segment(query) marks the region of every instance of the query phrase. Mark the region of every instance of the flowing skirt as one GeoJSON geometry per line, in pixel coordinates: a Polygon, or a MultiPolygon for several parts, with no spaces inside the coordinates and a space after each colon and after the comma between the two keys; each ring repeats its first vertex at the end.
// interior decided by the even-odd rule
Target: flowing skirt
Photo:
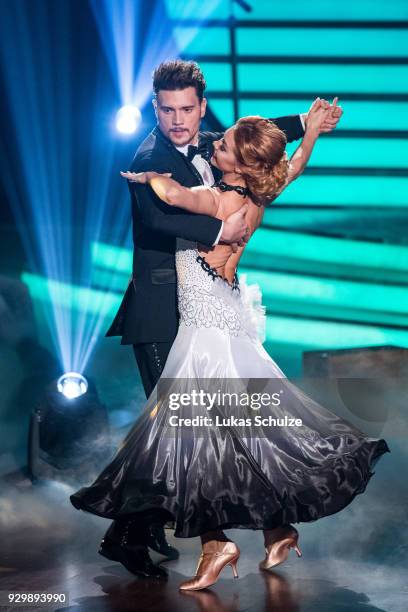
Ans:
{"type": "Polygon", "coordinates": [[[147,401],[142,413],[126,436],[113,459],[90,486],[81,488],[69,498],[75,507],[102,517],[117,519],[155,511],[178,537],[194,537],[211,530],[231,528],[270,529],[283,524],[313,521],[340,511],[365,490],[378,458],[390,450],[385,440],[367,437],[351,424],[319,404],[290,382],[264,349],[258,337],[250,331],[249,320],[253,326],[261,321],[255,302],[256,292],[244,283],[234,297],[229,286],[219,279],[212,278],[212,288],[248,327],[240,333],[233,333],[234,319],[224,317],[212,326],[197,324],[197,310],[193,318],[183,317],[160,380],[147,401]],[[259,400],[263,393],[265,402],[259,400]]]}

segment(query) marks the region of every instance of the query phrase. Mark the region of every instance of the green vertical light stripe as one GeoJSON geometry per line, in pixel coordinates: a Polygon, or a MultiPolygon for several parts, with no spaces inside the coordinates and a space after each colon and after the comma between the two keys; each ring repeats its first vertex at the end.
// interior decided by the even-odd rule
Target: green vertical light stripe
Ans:
{"type": "MultiPolygon", "coordinates": [[[[262,287],[264,295],[270,295],[275,299],[297,301],[336,306],[342,305],[346,308],[354,308],[358,302],[359,309],[369,310],[408,315],[408,289],[404,287],[394,287],[389,285],[313,277],[302,274],[289,274],[272,271],[261,271],[240,266],[240,274],[248,274],[250,282],[259,283],[262,287]]],[[[97,283],[109,286],[112,276],[112,268],[117,271],[112,261],[111,254],[112,246],[98,243],[98,249],[93,249],[92,265],[96,267],[93,277],[97,283]]],[[[271,256],[282,255],[287,255],[289,250],[296,257],[303,256],[307,259],[308,253],[295,248],[282,248],[282,236],[279,242],[279,232],[259,229],[263,232],[264,246],[264,252],[271,256]],[[275,235],[275,241],[269,234],[275,235]]],[[[122,291],[126,286],[128,274],[130,270],[130,261],[129,266],[118,279],[117,288],[122,291]]],[[[408,256],[408,248],[397,248],[389,249],[396,260],[400,250],[408,256]]],[[[380,251],[379,260],[384,261],[384,245],[368,245],[380,251]]],[[[247,248],[259,253],[259,249],[253,244],[254,236],[247,248]]],[[[326,243],[331,242],[333,248],[338,245],[338,239],[323,239],[326,243]]],[[[345,250],[349,252],[354,245],[344,241],[345,250]]],[[[122,260],[128,260],[129,251],[123,249],[122,260]]],[[[346,257],[351,258],[353,253],[347,252],[346,257]]],[[[358,243],[359,248],[366,243],[358,243]]],[[[362,266],[367,263],[362,261],[362,266]]],[[[392,267],[391,261],[388,267],[392,267]]],[[[307,236],[306,241],[311,237],[307,236]]]]}
{"type": "MultiPolygon", "coordinates": [[[[401,346],[408,346],[408,331],[389,329],[379,327],[350,324],[277,316],[267,316],[267,341],[276,342],[291,346],[337,348],[359,346],[363,345],[394,344],[401,346]]],[[[88,314],[97,314],[101,318],[114,316],[120,304],[122,295],[81,287],[77,287],[58,282],[25,272],[22,276],[22,281],[28,286],[32,299],[52,304],[56,307],[66,308],[88,314]]]]}
{"type": "Polygon", "coordinates": [[[373,326],[295,318],[271,315],[267,317],[266,333],[268,342],[302,348],[302,350],[323,348],[328,349],[334,349],[375,346],[392,345],[408,347],[408,331],[396,329],[373,326]]]}
{"type": "Polygon", "coordinates": [[[96,286],[99,289],[106,289],[110,292],[124,293],[129,282],[129,274],[131,269],[124,273],[112,273],[112,271],[108,269],[93,268],[91,272],[91,279],[92,285],[96,286]]]}
{"type": "MultiPolygon", "coordinates": [[[[336,167],[388,168],[408,168],[408,139],[356,138],[343,138],[334,132],[329,135],[322,137],[318,140],[308,163],[309,167],[317,166],[336,167]]],[[[296,144],[291,147],[296,148],[296,144]]]]}
{"type": "MultiPolygon", "coordinates": [[[[335,57],[339,56],[354,57],[408,57],[408,31],[404,28],[392,30],[392,36],[388,29],[365,29],[351,28],[338,30],[317,28],[247,28],[237,28],[237,55],[309,56],[313,57],[326,56],[335,57]],[[293,45],[295,39],[297,44],[293,45]]],[[[229,30],[226,26],[220,27],[200,27],[176,26],[172,31],[180,50],[189,54],[222,55],[230,54],[229,30]]]]}
{"type": "MultiPolygon", "coordinates": [[[[344,112],[338,129],[381,130],[408,130],[408,102],[396,102],[346,101],[340,99],[339,103],[342,107],[344,112]]],[[[239,116],[254,115],[260,115],[266,117],[276,117],[289,114],[298,114],[308,110],[312,101],[312,98],[301,100],[249,100],[241,99],[239,103],[239,116]]]]}
{"type": "MultiPolygon", "coordinates": [[[[312,320],[278,316],[267,316],[267,341],[293,345],[314,346],[323,348],[338,347],[365,346],[379,344],[396,344],[400,346],[408,346],[408,331],[387,329],[376,326],[360,326],[356,324],[332,323],[325,321],[312,320]]],[[[64,284],[32,274],[24,272],[21,280],[28,286],[32,299],[47,303],[52,303],[55,307],[66,308],[88,314],[96,314],[102,318],[114,316],[121,301],[121,295],[87,288],[64,284]]]]}
{"type": "MultiPolygon", "coordinates": [[[[329,234],[341,232],[344,227],[345,233],[355,229],[356,233],[360,232],[364,232],[364,227],[361,221],[361,210],[355,211],[351,209],[303,209],[287,208],[278,205],[269,207],[265,210],[262,223],[265,225],[270,225],[290,229],[301,229],[305,231],[318,231],[320,228],[329,234]]],[[[376,223],[381,224],[383,218],[388,220],[387,211],[377,211],[374,210],[366,211],[363,218],[372,221],[374,217],[376,223]]],[[[383,236],[380,226],[375,233],[379,238],[383,236]]],[[[405,242],[408,246],[408,234],[405,239],[401,235],[401,245],[405,242]]],[[[397,215],[393,215],[391,220],[395,219],[397,215]]]]}
{"type": "MultiPolygon", "coordinates": [[[[316,96],[323,92],[332,92],[339,95],[343,92],[374,93],[408,93],[408,66],[370,65],[291,64],[239,64],[238,69],[239,90],[251,92],[255,91],[274,92],[286,91],[291,92],[304,91],[316,96]]],[[[214,75],[210,87],[215,90],[217,82],[214,75]]]]}
{"type": "Polygon", "coordinates": [[[230,99],[215,99],[210,101],[209,106],[211,110],[217,118],[221,124],[226,128],[234,124],[234,120],[233,101],[230,99]]]}
{"type": "Polygon", "coordinates": [[[208,0],[204,3],[203,0],[174,0],[165,0],[165,6],[168,17],[182,23],[184,19],[193,19],[197,20],[214,19],[227,19],[229,15],[229,3],[222,0],[208,0]]]}
{"type": "MultiPolygon", "coordinates": [[[[406,308],[408,295],[404,288],[334,279],[318,279],[301,274],[295,275],[273,272],[264,272],[244,267],[240,267],[240,275],[247,274],[249,283],[259,282],[263,291],[263,300],[270,311],[282,309],[298,317],[271,315],[267,316],[267,341],[295,347],[308,348],[336,348],[385,344],[408,345],[408,331],[382,328],[377,324],[405,324],[408,317],[406,308]],[[372,326],[309,319],[310,315],[327,319],[333,317],[377,323],[372,326]]],[[[325,240],[327,247],[331,244],[332,248],[324,248],[323,241],[318,239],[314,249],[308,249],[308,243],[315,239],[305,235],[302,248],[292,242],[292,237],[282,233],[274,232],[276,240],[261,228],[258,232],[264,248],[255,251],[257,261],[271,259],[272,263],[289,252],[292,257],[309,257],[314,254],[314,259],[330,261],[334,266],[340,259],[349,268],[367,264],[367,258],[374,265],[379,265],[386,270],[391,264],[390,255],[407,254],[408,249],[381,246],[375,262],[368,252],[366,260],[350,262],[353,254],[346,248],[345,252],[337,248],[336,257],[332,257],[333,251],[341,243],[346,247],[351,246],[339,240],[325,240]]],[[[93,248],[93,265],[107,269],[114,264],[111,245],[98,243],[98,248],[93,248]]],[[[130,263],[131,250],[122,249],[121,261],[130,263]]],[[[120,297],[117,302],[112,304],[110,315],[114,316],[120,297]]],[[[396,266],[404,264],[395,257],[396,266]]],[[[39,298],[44,297],[44,291],[37,292],[39,298]]],[[[247,248],[253,248],[254,236],[247,248]]],[[[113,248],[117,260],[119,249],[113,248]]],[[[386,273],[387,281],[391,276],[386,273]]]]}
{"type": "Polygon", "coordinates": [[[226,55],[230,53],[229,30],[225,27],[210,27],[212,28],[198,27],[194,28],[188,27],[175,27],[173,30],[173,36],[175,37],[179,50],[184,53],[194,55],[204,54],[209,55],[226,55]]]}
{"type": "Polygon", "coordinates": [[[375,326],[380,326],[403,327],[408,329],[408,319],[407,315],[393,314],[375,311],[361,310],[357,306],[354,308],[346,308],[340,305],[338,306],[305,302],[287,301],[275,298],[269,294],[265,294],[263,301],[269,315],[281,315],[298,317],[341,322],[352,322],[360,324],[367,324],[375,326]]]}
{"type": "Polygon", "coordinates": [[[408,232],[402,231],[402,223],[408,214],[401,215],[402,210],[394,209],[375,209],[365,210],[345,208],[341,209],[327,208],[328,209],[317,208],[311,209],[278,206],[265,209],[262,225],[277,229],[284,229],[294,231],[318,233],[329,236],[342,236],[346,239],[352,239],[374,241],[408,246],[408,232]]]}
{"type": "MultiPolygon", "coordinates": [[[[328,136],[321,137],[316,144],[309,162],[309,167],[315,166],[373,168],[408,168],[408,139],[399,138],[341,138],[341,132],[334,132],[328,136]]],[[[227,127],[234,124],[232,100],[213,100],[209,106],[220,122],[227,127]]],[[[292,154],[299,142],[288,145],[288,153],[292,154]]]]}
{"type": "Polygon", "coordinates": [[[311,3],[306,3],[302,0],[293,0],[289,3],[280,2],[279,4],[270,0],[256,0],[251,3],[252,10],[250,14],[246,13],[242,8],[236,7],[235,14],[239,19],[276,20],[344,20],[348,21],[361,20],[373,21],[378,20],[391,20],[408,19],[408,9],[406,0],[392,0],[388,1],[382,0],[346,0],[342,2],[329,2],[325,0],[321,0],[311,3]]]}
{"type": "Polygon", "coordinates": [[[240,265],[249,268],[279,271],[290,274],[311,275],[321,278],[325,277],[351,279],[368,283],[373,282],[394,284],[408,287],[407,280],[407,271],[387,268],[386,269],[360,266],[357,262],[354,266],[348,265],[342,265],[341,263],[333,262],[329,256],[320,259],[312,258],[308,258],[306,253],[302,256],[296,257],[288,255],[260,255],[258,251],[253,251],[248,247],[244,253],[240,265]]]}
{"type": "Polygon", "coordinates": [[[98,242],[93,242],[91,246],[91,256],[92,266],[104,269],[116,271],[116,272],[129,275],[132,270],[132,252],[130,248],[118,247],[106,243],[98,242]]]}
{"type": "Polygon", "coordinates": [[[56,306],[77,310],[86,313],[92,313],[97,314],[102,317],[110,315],[116,311],[120,304],[121,300],[121,296],[113,293],[64,283],[26,272],[21,275],[21,280],[29,287],[30,294],[33,299],[49,302],[56,306]]]}
{"type": "MultiPolygon", "coordinates": [[[[394,245],[370,243],[359,241],[349,241],[338,238],[325,237],[287,232],[260,227],[249,242],[244,255],[255,255],[255,262],[265,262],[273,267],[276,261],[283,257],[299,261],[314,261],[318,263],[328,263],[338,266],[337,271],[342,272],[341,268],[362,268],[383,271],[385,277],[391,272],[400,272],[406,275],[406,279],[408,283],[408,247],[394,245]]],[[[94,243],[92,250],[92,265],[99,268],[112,270],[126,274],[131,274],[131,251],[127,249],[120,249],[104,243],[94,243]],[[118,269],[112,256],[112,249],[116,253],[121,252],[120,260],[127,264],[118,269]]]]}
{"type": "Polygon", "coordinates": [[[282,255],[289,258],[319,262],[329,262],[344,267],[351,267],[356,266],[375,269],[400,271],[406,273],[408,282],[408,247],[385,244],[380,244],[358,241],[349,241],[339,238],[333,238],[272,230],[260,227],[252,237],[246,248],[248,252],[255,253],[260,256],[271,257],[282,255]]]}
{"type": "Polygon", "coordinates": [[[209,63],[201,62],[200,66],[205,76],[208,90],[209,91],[213,90],[230,92],[232,88],[232,71],[230,63],[209,63]]]}
{"type": "Polygon", "coordinates": [[[408,178],[373,176],[318,176],[302,175],[295,181],[279,196],[274,205],[277,206],[281,203],[290,204],[310,204],[315,205],[324,204],[328,205],[332,204],[368,206],[399,206],[404,207],[408,206],[408,178]]]}
{"type": "MultiPolygon", "coordinates": [[[[346,0],[340,3],[330,2],[326,0],[321,0],[311,3],[306,3],[302,0],[293,0],[289,3],[277,3],[270,0],[253,0],[250,4],[252,8],[250,15],[235,3],[234,6],[234,14],[238,19],[274,20],[344,20],[348,21],[365,20],[371,21],[408,19],[408,9],[406,0],[390,0],[386,2],[382,0],[346,0]]],[[[166,13],[170,18],[180,21],[187,18],[202,19],[210,18],[219,19],[227,19],[230,13],[230,4],[222,0],[209,0],[205,3],[201,0],[165,0],[166,13]]]]}
{"type": "MultiPolygon", "coordinates": [[[[393,29],[392,33],[386,29],[357,29],[353,28],[345,29],[299,28],[264,28],[237,28],[237,53],[241,55],[307,56],[329,56],[368,57],[372,56],[387,57],[399,56],[408,57],[408,29],[393,29]]],[[[210,53],[217,53],[211,49],[210,53]]]]}
{"type": "Polygon", "coordinates": [[[303,304],[336,307],[340,307],[345,310],[357,308],[363,312],[370,311],[392,315],[397,314],[405,316],[405,324],[408,326],[408,288],[381,284],[359,282],[329,278],[318,278],[302,274],[288,274],[271,271],[257,271],[243,267],[239,270],[240,275],[247,274],[250,282],[258,283],[262,289],[263,296],[271,300],[290,301],[299,305],[300,309],[303,304]]]}
{"type": "Polygon", "coordinates": [[[104,243],[98,242],[93,242],[91,245],[91,256],[93,265],[105,268],[121,273],[130,274],[132,269],[132,250],[121,247],[118,247],[104,243]]]}

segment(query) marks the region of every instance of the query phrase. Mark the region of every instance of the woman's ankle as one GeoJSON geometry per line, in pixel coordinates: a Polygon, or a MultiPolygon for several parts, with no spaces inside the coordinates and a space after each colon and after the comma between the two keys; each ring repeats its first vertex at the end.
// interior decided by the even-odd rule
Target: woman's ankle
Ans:
{"type": "Polygon", "coordinates": [[[263,531],[264,539],[264,544],[266,548],[268,546],[279,540],[282,535],[284,532],[287,525],[283,525],[272,529],[263,531]]]}
{"type": "Polygon", "coordinates": [[[264,542],[265,548],[277,541],[293,533],[296,534],[297,532],[296,528],[289,524],[286,524],[279,526],[270,530],[263,530],[264,538],[264,542]]]}
{"type": "Polygon", "coordinates": [[[219,530],[213,530],[215,531],[210,531],[205,533],[200,536],[202,545],[206,544],[209,542],[226,542],[231,541],[225,534],[223,531],[219,530]]]}

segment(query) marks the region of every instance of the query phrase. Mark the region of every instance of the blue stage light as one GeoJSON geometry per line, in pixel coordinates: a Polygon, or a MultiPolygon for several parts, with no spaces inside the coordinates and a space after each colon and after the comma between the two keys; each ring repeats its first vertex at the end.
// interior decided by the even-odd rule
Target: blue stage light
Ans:
{"type": "MultiPolygon", "coordinates": [[[[187,2],[180,0],[155,0],[147,10],[144,3],[133,0],[89,0],[103,47],[105,51],[112,77],[116,84],[120,103],[124,105],[136,104],[142,110],[149,101],[152,93],[152,73],[155,67],[165,60],[178,57],[201,32],[200,22],[204,22],[214,14],[224,16],[224,0],[191,0],[187,2]],[[182,26],[184,21],[193,18],[198,25],[191,27],[176,28],[182,26]],[[140,33],[143,29],[143,45],[139,47],[140,33]],[[174,33],[178,28],[179,34],[174,33]]],[[[124,120],[125,130],[128,124],[124,120]]],[[[118,127],[118,131],[124,131],[118,127]]]]}
{"type": "Polygon", "coordinates": [[[68,399],[74,399],[86,393],[88,388],[88,384],[85,378],[81,374],[74,372],[69,372],[62,375],[58,380],[57,385],[58,391],[64,395],[68,399]]]}
{"type": "MultiPolygon", "coordinates": [[[[127,186],[119,177],[118,168],[122,167],[123,139],[111,137],[116,128],[126,135],[137,130],[143,110],[152,94],[152,73],[155,66],[165,59],[178,56],[180,50],[172,33],[172,25],[164,0],[152,3],[151,10],[145,11],[143,3],[132,0],[90,0],[99,33],[116,91],[114,97],[103,78],[92,78],[84,62],[78,75],[70,67],[78,45],[87,47],[85,30],[76,41],[70,3],[38,3],[34,11],[27,2],[22,12],[20,3],[5,3],[0,23],[0,70],[4,76],[10,119],[10,131],[14,137],[17,166],[13,162],[13,155],[4,155],[4,186],[20,232],[31,274],[43,282],[35,297],[41,324],[46,324],[62,372],[84,372],[106,325],[106,313],[118,299],[117,291],[127,289],[121,273],[111,269],[109,282],[99,293],[95,302],[93,270],[89,246],[104,240],[122,247],[131,245],[127,186]],[[115,120],[105,106],[106,99],[120,110],[115,120]],[[58,24],[59,42],[55,45],[53,24],[58,24]],[[103,118],[110,116],[109,130],[101,129],[107,125],[103,118]],[[78,83],[84,83],[83,90],[77,95],[78,83]],[[15,46],[15,32],[19,32],[19,44],[15,46]],[[129,113],[122,108],[134,106],[129,113]],[[87,100],[82,110],[81,99],[87,100]]],[[[193,15],[189,8],[189,15],[179,13],[180,20],[193,15]]],[[[221,0],[207,0],[210,5],[221,0]]],[[[198,27],[190,36],[198,34],[198,27]]]]}
{"type": "Polygon", "coordinates": [[[130,134],[135,132],[138,128],[140,124],[141,120],[141,113],[139,109],[135,106],[129,105],[125,105],[117,112],[116,119],[116,127],[119,132],[126,134],[130,134]]]}

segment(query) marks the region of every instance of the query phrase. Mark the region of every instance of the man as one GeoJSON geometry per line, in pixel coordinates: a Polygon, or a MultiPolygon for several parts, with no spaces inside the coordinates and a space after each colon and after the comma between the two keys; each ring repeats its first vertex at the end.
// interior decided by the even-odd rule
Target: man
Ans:
{"type": "MultiPolygon", "coordinates": [[[[132,344],[146,395],[150,395],[160,376],[178,329],[177,292],[175,262],[176,237],[185,238],[210,247],[220,242],[242,244],[247,232],[243,211],[236,212],[224,222],[208,216],[192,214],[184,210],[168,206],[158,199],[148,185],[130,183],[134,248],[132,277],[119,310],[106,336],[122,335],[122,344],[132,344]]],[[[196,63],[177,60],[163,63],[155,71],[153,77],[154,98],[153,103],[158,124],[139,147],[130,169],[135,172],[150,170],[171,173],[173,178],[188,188],[201,184],[212,185],[220,176],[220,171],[209,164],[212,153],[212,143],[223,135],[216,133],[200,133],[200,121],[205,116],[207,102],[204,97],[205,83],[204,76],[196,63]]],[[[148,546],[170,558],[177,558],[178,552],[167,544],[162,525],[158,518],[155,527],[145,527],[140,519],[114,521],[102,541],[100,553],[109,558],[120,561],[134,574],[159,577],[165,576],[166,572],[152,563],[148,553],[148,546]]],[[[273,120],[285,132],[289,142],[303,137],[305,116],[295,115],[273,120]]],[[[327,131],[334,128],[337,121],[335,117],[327,126],[327,131]]],[[[146,525],[151,523],[151,517],[146,517],[146,525]]]]}

